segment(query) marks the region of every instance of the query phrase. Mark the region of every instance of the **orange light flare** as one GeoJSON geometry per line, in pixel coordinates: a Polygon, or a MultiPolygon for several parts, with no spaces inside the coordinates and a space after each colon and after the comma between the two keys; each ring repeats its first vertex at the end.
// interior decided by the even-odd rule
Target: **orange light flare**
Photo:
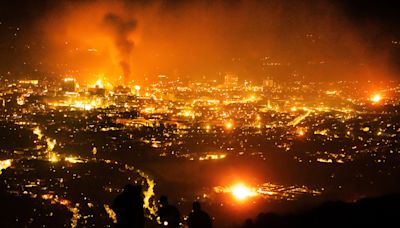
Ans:
{"type": "Polygon", "coordinates": [[[103,82],[103,80],[102,79],[98,79],[95,84],[94,87],[103,88],[104,87],[103,82]]]}
{"type": "Polygon", "coordinates": [[[232,121],[227,121],[225,124],[225,129],[229,130],[233,129],[234,125],[232,121]]]}
{"type": "Polygon", "coordinates": [[[234,198],[239,201],[243,201],[251,197],[254,197],[258,195],[258,194],[257,190],[251,188],[241,183],[239,183],[231,187],[231,193],[234,198]]]}
{"type": "Polygon", "coordinates": [[[376,93],[372,95],[370,99],[373,104],[376,104],[381,102],[383,98],[381,94],[377,93],[376,93]]]}
{"type": "Polygon", "coordinates": [[[112,83],[106,79],[106,78],[103,73],[95,77],[97,78],[95,82],[91,84],[89,84],[89,87],[93,88],[108,89],[112,89],[114,87],[112,83]]]}
{"type": "Polygon", "coordinates": [[[298,129],[297,130],[297,134],[299,137],[303,137],[306,133],[304,129],[300,128],[298,129]]]}
{"type": "Polygon", "coordinates": [[[220,193],[226,193],[230,194],[235,201],[242,203],[248,200],[249,199],[260,195],[258,189],[253,187],[251,187],[241,182],[239,182],[235,184],[228,187],[216,187],[214,188],[215,192],[220,193]]]}

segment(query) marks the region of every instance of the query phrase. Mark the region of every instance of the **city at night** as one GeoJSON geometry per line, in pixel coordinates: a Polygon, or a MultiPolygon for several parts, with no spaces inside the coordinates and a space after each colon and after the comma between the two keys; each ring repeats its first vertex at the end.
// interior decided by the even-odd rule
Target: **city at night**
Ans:
{"type": "Polygon", "coordinates": [[[121,0],[2,0],[0,4],[0,192],[1,212],[0,227],[111,227],[144,228],[169,227],[178,228],[345,227],[400,227],[400,40],[400,2],[387,0],[121,0]]]}

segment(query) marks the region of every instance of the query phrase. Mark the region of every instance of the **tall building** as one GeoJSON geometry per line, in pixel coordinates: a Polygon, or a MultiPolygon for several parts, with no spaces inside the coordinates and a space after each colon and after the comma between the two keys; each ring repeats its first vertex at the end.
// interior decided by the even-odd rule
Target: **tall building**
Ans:
{"type": "Polygon", "coordinates": [[[64,78],[64,79],[62,83],[61,87],[64,92],[75,92],[76,88],[76,80],[73,78],[64,78]]]}
{"type": "Polygon", "coordinates": [[[238,76],[237,76],[233,74],[226,74],[224,79],[224,83],[225,87],[229,88],[233,88],[238,86],[238,76]]]}

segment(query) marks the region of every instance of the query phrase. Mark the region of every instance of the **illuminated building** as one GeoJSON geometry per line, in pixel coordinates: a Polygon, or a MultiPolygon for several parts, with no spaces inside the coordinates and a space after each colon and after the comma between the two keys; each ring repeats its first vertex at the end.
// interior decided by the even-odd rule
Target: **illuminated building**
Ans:
{"type": "Polygon", "coordinates": [[[238,86],[238,76],[237,76],[233,74],[226,74],[224,78],[224,83],[225,87],[230,88],[234,88],[238,86]]]}
{"type": "Polygon", "coordinates": [[[37,80],[19,80],[18,82],[19,84],[32,85],[38,85],[39,81],[37,80]]]}
{"type": "Polygon", "coordinates": [[[274,82],[273,79],[268,77],[267,79],[264,79],[262,83],[264,88],[266,87],[267,88],[273,87],[274,86],[274,82]]]}
{"type": "Polygon", "coordinates": [[[135,91],[135,94],[137,97],[141,95],[140,94],[139,92],[141,88],[139,85],[135,85],[134,87],[135,91]]]}
{"type": "Polygon", "coordinates": [[[118,86],[114,87],[114,91],[116,95],[126,95],[130,93],[131,93],[131,89],[129,87],[125,87],[120,85],[121,86],[118,86]]]}
{"type": "Polygon", "coordinates": [[[106,92],[106,89],[101,87],[97,85],[93,88],[89,88],[89,93],[90,95],[101,96],[105,96],[106,92]]]}
{"type": "Polygon", "coordinates": [[[76,80],[73,78],[64,78],[64,80],[62,82],[61,87],[62,91],[67,92],[75,92],[76,88],[76,80]]]}

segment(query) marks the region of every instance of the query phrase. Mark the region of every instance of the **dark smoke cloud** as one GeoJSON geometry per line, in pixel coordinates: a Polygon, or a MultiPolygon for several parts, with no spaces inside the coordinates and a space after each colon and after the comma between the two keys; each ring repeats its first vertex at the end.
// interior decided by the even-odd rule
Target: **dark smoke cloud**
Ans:
{"type": "Polygon", "coordinates": [[[104,16],[103,23],[106,29],[111,33],[114,40],[115,45],[118,50],[120,59],[119,63],[122,69],[125,82],[129,81],[131,73],[131,66],[129,60],[130,56],[134,47],[134,41],[128,36],[134,32],[137,26],[137,21],[133,19],[131,20],[125,20],[119,16],[113,13],[109,13],[104,16]]]}

